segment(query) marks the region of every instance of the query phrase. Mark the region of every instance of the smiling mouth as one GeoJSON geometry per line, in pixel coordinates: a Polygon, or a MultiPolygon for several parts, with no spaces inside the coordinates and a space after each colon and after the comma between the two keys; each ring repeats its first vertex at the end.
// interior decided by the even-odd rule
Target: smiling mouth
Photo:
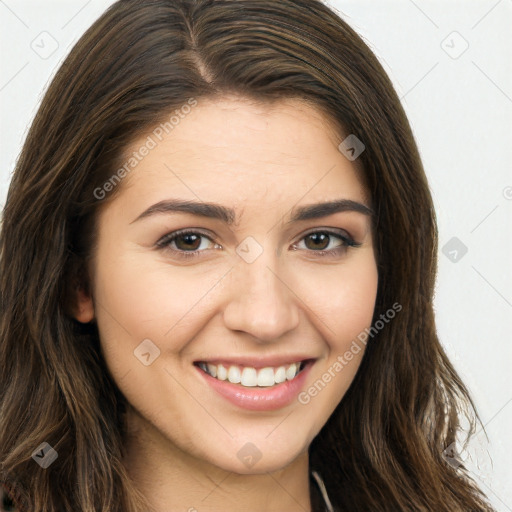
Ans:
{"type": "Polygon", "coordinates": [[[227,381],[233,384],[238,384],[244,387],[271,387],[282,383],[286,381],[291,381],[296,378],[298,374],[302,372],[306,365],[314,360],[306,360],[275,367],[266,367],[259,369],[252,367],[233,365],[213,364],[199,361],[193,364],[197,366],[208,375],[220,381],[227,381]]]}

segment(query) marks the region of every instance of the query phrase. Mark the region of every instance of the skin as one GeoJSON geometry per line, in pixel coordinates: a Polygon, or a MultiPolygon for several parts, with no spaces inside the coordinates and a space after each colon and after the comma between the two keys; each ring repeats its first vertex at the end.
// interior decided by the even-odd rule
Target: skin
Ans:
{"type": "MultiPolygon", "coordinates": [[[[80,292],[75,318],[82,322],[98,322],[102,351],[112,376],[129,403],[127,418],[129,433],[126,461],[129,473],[156,511],[311,511],[307,448],[338,404],[354,378],[363,354],[363,349],[306,405],[296,400],[278,411],[247,411],[232,404],[207,385],[192,362],[214,355],[277,355],[301,352],[316,358],[303,389],[311,387],[346,352],[357,335],[371,325],[377,290],[378,277],[369,216],[354,211],[340,212],[322,218],[287,224],[293,210],[302,205],[343,198],[369,205],[357,167],[337,149],[342,139],[320,113],[299,100],[286,99],[272,106],[252,102],[236,96],[213,100],[200,99],[198,104],[124,179],[118,194],[99,213],[98,240],[91,266],[91,295],[80,292]],[[168,198],[215,202],[235,209],[240,222],[229,227],[221,221],[182,213],[161,213],[133,221],[151,205],[168,198]],[[155,244],[165,235],[184,228],[198,228],[210,237],[191,244],[182,238],[170,243],[172,249],[199,253],[186,260],[155,244]],[[305,235],[328,228],[349,234],[362,246],[345,248],[335,235],[323,243],[311,241],[305,235]],[[145,366],[133,354],[143,339],[151,339],[161,352],[151,365],[145,366]],[[251,235],[264,251],[250,264],[236,254],[237,246],[251,235]],[[249,441],[261,452],[261,459],[249,468],[236,454],[249,441]],[[340,254],[318,257],[318,250],[342,248],[340,254]]],[[[145,134],[127,149],[127,154],[137,151],[149,135],[145,134]]]]}

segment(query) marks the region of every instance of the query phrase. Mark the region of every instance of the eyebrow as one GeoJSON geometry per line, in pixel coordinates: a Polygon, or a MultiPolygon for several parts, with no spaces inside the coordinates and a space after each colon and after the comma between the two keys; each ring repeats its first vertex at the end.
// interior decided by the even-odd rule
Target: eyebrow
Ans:
{"type": "MultiPolygon", "coordinates": [[[[232,225],[236,223],[237,217],[235,210],[221,205],[217,203],[211,203],[174,199],[168,199],[159,202],[149,207],[130,223],[131,224],[142,219],[158,214],[169,213],[187,213],[202,217],[220,220],[228,225],[232,225]]],[[[324,217],[337,213],[350,211],[372,216],[374,212],[370,207],[359,202],[347,199],[336,200],[302,206],[296,209],[290,220],[286,224],[324,217]]]]}

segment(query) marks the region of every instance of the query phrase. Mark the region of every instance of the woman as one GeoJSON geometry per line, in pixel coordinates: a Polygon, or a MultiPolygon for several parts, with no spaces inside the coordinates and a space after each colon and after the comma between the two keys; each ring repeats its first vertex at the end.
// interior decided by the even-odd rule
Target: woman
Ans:
{"type": "Polygon", "coordinates": [[[3,482],[20,509],[48,511],[231,511],[492,510],[453,451],[464,411],[474,424],[476,415],[469,394],[445,355],[436,336],[432,300],[436,269],[437,231],[431,197],[411,129],[393,87],[374,55],[351,28],[320,1],[220,0],[123,0],[112,5],[78,42],[52,82],[32,126],[15,170],[3,216],[0,277],[1,297],[0,457],[3,482]]]}

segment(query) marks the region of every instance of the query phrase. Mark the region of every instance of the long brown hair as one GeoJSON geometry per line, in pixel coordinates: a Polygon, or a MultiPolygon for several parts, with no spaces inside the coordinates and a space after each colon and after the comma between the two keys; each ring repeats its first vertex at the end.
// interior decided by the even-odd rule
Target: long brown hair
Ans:
{"type": "MultiPolygon", "coordinates": [[[[365,355],[352,385],[310,447],[310,466],[322,476],[333,506],[338,511],[475,511],[492,510],[463,465],[448,463],[443,453],[456,440],[464,413],[473,429],[478,418],[467,390],[447,358],[436,336],[432,299],[436,274],[437,226],[430,192],[414,138],[400,101],[381,65],[362,39],[330,8],[316,0],[121,0],[112,5],[82,36],[51,82],[29,132],[15,168],[3,215],[0,251],[0,476],[26,511],[147,512],[143,497],[133,486],[123,465],[123,399],[101,356],[97,326],[78,324],[70,313],[77,287],[87,287],[86,264],[94,249],[97,211],[117,194],[122,183],[100,199],[97,192],[121,167],[126,146],[191,101],[233,93],[266,103],[285,98],[300,98],[326,115],[339,129],[340,140],[352,133],[366,145],[358,160],[376,217],[375,244],[379,281],[374,321],[397,302],[404,310],[368,341],[365,355]],[[43,470],[31,456],[45,442],[58,454],[56,461],[43,470]]],[[[321,510],[317,496],[311,496],[315,512],[321,510]]]]}

